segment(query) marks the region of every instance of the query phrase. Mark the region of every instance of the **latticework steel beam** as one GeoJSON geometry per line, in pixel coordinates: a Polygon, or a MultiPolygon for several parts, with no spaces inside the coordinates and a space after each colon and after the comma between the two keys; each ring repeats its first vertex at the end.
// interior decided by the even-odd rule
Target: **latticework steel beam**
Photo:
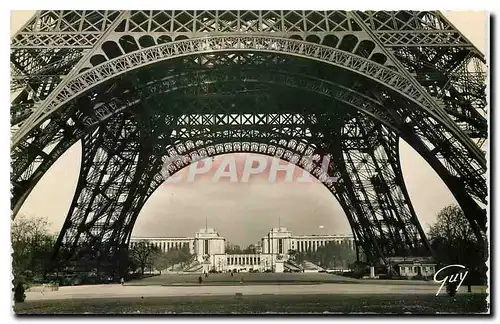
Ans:
{"type": "Polygon", "coordinates": [[[74,143],[82,142],[82,166],[75,196],[58,240],[55,259],[75,261],[78,265],[116,273],[136,219],[146,200],[164,180],[161,174],[162,161],[177,155],[182,157],[170,166],[169,173],[177,172],[198,157],[234,152],[251,152],[278,156],[307,170],[320,179],[339,174],[339,180],[325,183],[345,211],[358,245],[371,261],[393,256],[430,254],[430,250],[407,193],[401,172],[398,150],[399,139],[405,140],[428,161],[458,201],[478,236],[482,238],[486,228],[484,206],[487,202],[486,163],[483,149],[487,135],[484,57],[463,35],[438,12],[389,11],[364,12],[326,11],[40,11],[13,37],[11,46],[12,90],[18,93],[12,102],[12,202],[14,214],[49,167],[74,143]],[[326,173],[318,164],[323,156],[332,157],[326,173]]]}

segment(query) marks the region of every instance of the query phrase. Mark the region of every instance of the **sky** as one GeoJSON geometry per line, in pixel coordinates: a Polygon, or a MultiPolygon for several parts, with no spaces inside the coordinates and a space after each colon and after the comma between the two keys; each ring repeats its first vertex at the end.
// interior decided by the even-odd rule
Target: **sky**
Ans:
{"type": "MultiPolygon", "coordinates": [[[[257,242],[271,228],[280,225],[289,229],[295,234],[338,234],[351,233],[346,217],[338,202],[322,184],[285,183],[282,176],[277,183],[269,183],[266,175],[252,176],[248,182],[231,183],[227,181],[213,183],[210,176],[199,177],[193,182],[165,183],[152,195],[140,213],[132,235],[146,237],[193,236],[196,231],[204,226],[206,221],[230,242],[244,246],[257,242]]],[[[59,232],[68,212],[75,189],[80,165],[81,153],[80,144],[75,144],[53,165],[39,182],[18,213],[30,216],[48,217],[53,232],[59,232]]],[[[404,178],[418,218],[425,230],[434,222],[439,209],[456,202],[450,192],[429,165],[411,148],[405,142],[401,142],[400,149],[401,161],[404,178]]],[[[485,53],[487,15],[483,12],[454,12],[444,11],[445,16],[481,51],[485,53]]],[[[11,36],[32,16],[33,11],[13,11],[11,17],[11,36]]],[[[248,156],[244,154],[232,155],[240,168],[248,156]]],[[[224,156],[216,157],[215,163],[220,161],[224,156]]],[[[214,166],[208,175],[216,171],[214,166]]]]}

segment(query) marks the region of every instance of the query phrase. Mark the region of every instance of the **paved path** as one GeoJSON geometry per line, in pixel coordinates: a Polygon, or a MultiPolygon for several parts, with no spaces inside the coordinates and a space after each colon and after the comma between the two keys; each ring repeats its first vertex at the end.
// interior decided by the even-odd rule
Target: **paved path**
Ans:
{"type": "MultiPolygon", "coordinates": [[[[435,283],[427,285],[407,285],[359,284],[344,284],[295,285],[251,285],[229,286],[122,286],[118,284],[64,287],[60,287],[58,291],[46,292],[26,292],[26,300],[43,300],[89,298],[112,298],[135,297],[156,297],[179,296],[201,296],[232,295],[239,293],[246,295],[277,294],[277,295],[290,294],[296,295],[301,294],[435,294],[440,286],[435,283]]],[[[481,287],[473,287],[473,292],[481,292],[481,287]]],[[[466,287],[461,287],[461,291],[466,291],[466,287]]],[[[443,288],[441,294],[446,294],[443,288]]]]}

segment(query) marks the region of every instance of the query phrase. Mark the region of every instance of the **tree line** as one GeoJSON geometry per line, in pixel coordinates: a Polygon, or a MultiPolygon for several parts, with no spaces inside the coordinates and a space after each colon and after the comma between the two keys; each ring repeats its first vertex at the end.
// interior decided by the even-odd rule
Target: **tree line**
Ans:
{"type": "Polygon", "coordinates": [[[239,245],[232,244],[228,243],[224,251],[228,254],[255,254],[256,252],[256,246],[253,244],[251,244],[245,248],[242,249],[239,245]]]}
{"type": "MultiPolygon", "coordinates": [[[[47,274],[57,238],[57,236],[49,231],[50,224],[46,218],[42,217],[28,217],[25,215],[20,215],[12,222],[11,229],[12,259],[12,270],[14,278],[14,283],[23,283],[44,282],[47,274]]],[[[188,246],[176,249],[171,249],[165,252],[151,244],[144,242],[140,242],[132,248],[128,250],[127,256],[128,270],[133,272],[138,270],[142,275],[147,269],[151,270],[162,271],[177,264],[184,266],[193,259],[188,246]]]]}
{"type": "Polygon", "coordinates": [[[353,263],[356,259],[356,253],[346,244],[338,244],[334,242],[329,242],[326,244],[319,247],[315,250],[308,250],[299,252],[295,250],[289,250],[288,252],[292,260],[296,261],[297,263],[301,263],[305,261],[310,261],[326,269],[335,269],[342,268],[347,269],[351,263],[353,263]]]}
{"type": "MultiPolygon", "coordinates": [[[[469,272],[466,280],[476,284],[484,285],[487,281],[487,271],[488,247],[480,243],[473,232],[468,221],[460,207],[456,203],[443,208],[438,214],[436,221],[429,229],[427,236],[431,247],[434,260],[437,264],[437,270],[447,265],[458,264],[465,266],[469,272]]],[[[339,245],[331,242],[323,246],[319,247],[316,251],[310,251],[298,252],[294,250],[289,251],[290,258],[299,263],[305,261],[309,261],[327,269],[334,269],[340,267],[345,268],[349,268],[354,272],[358,272],[362,275],[367,273],[368,269],[368,264],[362,260],[356,261],[356,252],[342,244],[339,245]]]]}
{"type": "Polygon", "coordinates": [[[42,278],[49,264],[57,237],[49,232],[49,223],[47,219],[38,217],[30,218],[23,215],[19,215],[12,224],[11,229],[12,259],[12,269],[15,282],[31,282],[42,278]]]}
{"type": "MultiPolygon", "coordinates": [[[[469,223],[459,206],[451,205],[444,208],[438,213],[436,223],[429,228],[428,237],[438,268],[451,264],[460,264],[466,266],[469,270],[469,278],[475,282],[484,284],[486,279],[488,252],[487,246],[480,244],[471,229],[469,223]]],[[[38,217],[29,218],[20,214],[11,225],[12,265],[14,281],[26,281],[30,282],[43,278],[50,261],[56,241],[56,235],[49,233],[49,223],[47,219],[38,217]]],[[[151,244],[137,244],[128,250],[128,263],[130,271],[139,271],[142,275],[147,270],[162,271],[177,264],[184,266],[193,260],[193,256],[187,247],[176,249],[171,249],[165,252],[151,244]]],[[[298,252],[293,250],[289,251],[291,258],[300,263],[306,260],[313,262],[324,268],[353,267],[360,268],[360,262],[356,262],[355,251],[342,244],[338,245],[333,242],[320,247],[315,251],[298,252]]],[[[227,250],[227,254],[244,253],[255,253],[255,246],[251,245],[244,249],[236,245],[230,245],[227,250]]]]}
{"type": "Polygon", "coordinates": [[[438,269],[444,266],[454,264],[459,264],[465,266],[469,272],[466,279],[472,282],[472,284],[479,284],[484,285],[487,281],[487,274],[488,246],[478,241],[464,213],[458,205],[453,204],[445,207],[438,213],[436,223],[430,227],[428,236],[431,247],[434,253],[435,260],[437,263],[438,269]]]}
{"type": "Polygon", "coordinates": [[[185,246],[178,248],[172,248],[166,251],[163,251],[158,247],[146,241],[138,241],[129,251],[129,270],[133,272],[139,270],[142,276],[148,268],[151,271],[159,271],[168,270],[169,266],[173,270],[175,265],[179,265],[183,267],[193,260],[193,256],[189,250],[189,246],[185,246]]]}

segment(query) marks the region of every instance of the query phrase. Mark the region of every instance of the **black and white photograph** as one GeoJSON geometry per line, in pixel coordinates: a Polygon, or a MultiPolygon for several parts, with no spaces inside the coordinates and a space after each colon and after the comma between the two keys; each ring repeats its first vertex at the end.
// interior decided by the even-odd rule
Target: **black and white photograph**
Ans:
{"type": "Polygon", "coordinates": [[[42,315],[321,315],[326,317],[395,314],[403,318],[418,315],[462,315],[491,316],[492,235],[490,131],[492,127],[490,97],[490,29],[494,18],[487,10],[465,11],[442,10],[408,10],[389,5],[387,10],[336,10],[339,4],[325,3],[321,10],[298,10],[277,4],[275,10],[210,9],[169,9],[169,3],[157,3],[154,10],[128,8],[87,10],[84,2],[71,4],[71,10],[63,10],[67,3],[45,9],[43,0],[30,10],[10,10],[10,73],[10,118],[9,145],[10,197],[9,258],[11,313],[17,318],[42,315]]]}

